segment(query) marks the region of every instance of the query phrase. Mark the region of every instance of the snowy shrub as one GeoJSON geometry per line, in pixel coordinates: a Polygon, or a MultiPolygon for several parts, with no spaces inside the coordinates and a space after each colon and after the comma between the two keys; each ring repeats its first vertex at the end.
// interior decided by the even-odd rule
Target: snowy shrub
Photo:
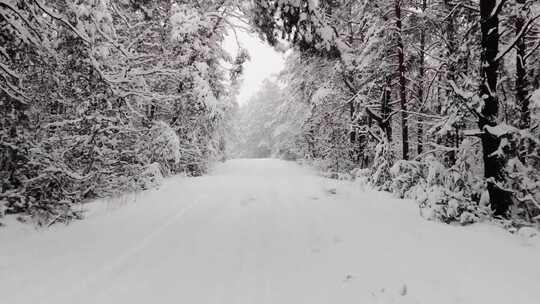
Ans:
{"type": "Polygon", "coordinates": [[[509,186],[512,190],[513,194],[513,204],[511,208],[511,218],[524,221],[528,223],[534,222],[540,225],[540,174],[534,166],[524,164],[516,157],[509,160],[506,167],[506,172],[509,178],[509,186]]]}
{"type": "Polygon", "coordinates": [[[80,201],[85,192],[89,180],[85,177],[71,170],[53,154],[49,155],[42,153],[37,149],[31,149],[25,156],[25,162],[21,162],[14,170],[11,178],[18,180],[21,184],[18,188],[11,185],[11,189],[4,190],[0,195],[0,200],[3,201],[2,207],[2,213],[14,213],[27,212],[34,217],[38,224],[48,224],[52,221],[65,221],[75,218],[79,218],[81,215],[70,207],[80,201]]]}
{"type": "Polygon", "coordinates": [[[460,216],[459,219],[459,223],[462,225],[466,225],[474,223],[479,221],[479,217],[473,213],[468,211],[464,211],[460,216]]]}
{"type": "Polygon", "coordinates": [[[504,165],[501,174],[504,176],[503,181],[497,183],[495,187],[502,189],[504,193],[508,193],[510,199],[508,211],[505,215],[516,227],[533,223],[540,224],[540,163],[538,155],[540,155],[540,141],[532,129],[519,129],[515,127],[503,124],[500,124],[496,127],[485,127],[486,131],[492,136],[498,137],[499,143],[498,149],[489,156],[499,159],[504,165]]]}
{"type": "Polygon", "coordinates": [[[375,156],[374,161],[372,167],[372,174],[369,179],[370,184],[377,188],[377,189],[387,191],[391,190],[392,178],[390,170],[393,165],[394,160],[394,156],[392,148],[390,144],[386,141],[379,143],[376,147],[375,156]]]}
{"type": "Polygon", "coordinates": [[[417,196],[413,198],[418,202],[421,215],[428,220],[435,220],[447,223],[454,222],[458,222],[464,225],[473,223],[478,221],[483,215],[482,209],[481,209],[467,198],[449,191],[448,188],[441,186],[432,186],[421,189],[425,191],[424,195],[419,195],[420,191],[417,192],[417,196]]]}
{"type": "Polygon", "coordinates": [[[415,185],[422,181],[423,176],[425,169],[426,164],[420,162],[399,160],[390,168],[390,173],[392,177],[392,181],[391,186],[392,192],[400,198],[404,198],[407,192],[415,185]]]}
{"type": "Polygon", "coordinates": [[[447,168],[439,162],[433,158],[428,158],[429,170],[427,182],[429,187],[436,185],[441,186],[440,191],[445,198],[438,204],[428,201],[425,202],[424,208],[432,208],[434,212],[432,218],[446,222],[458,222],[462,224],[470,224],[488,216],[490,212],[488,208],[480,203],[481,194],[486,192],[485,182],[481,177],[481,169],[477,165],[480,161],[480,152],[473,139],[465,139],[461,144],[456,154],[456,159],[455,163],[452,167],[447,168]]]}
{"type": "Polygon", "coordinates": [[[420,212],[425,219],[447,222],[458,222],[462,224],[469,224],[477,221],[486,213],[473,198],[475,181],[463,179],[468,175],[460,173],[459,169],[469,165],[467,161],[462,158],[458,158],[455,166],[451,168],[447,168],[433,157],[429,157],[422,161],[399,161],[391,168],[392,182],[391,191],[396,195],[401,198],[413,199],[419,204],[420,212]]]}
{"type": "Polygon", "coordinates": [[[153,188],[162,184],[163,180],[163,176],[161,166],[159,163],[155,162],[156,163],[149,164],[139,176],[139,184],[141,189],[149,189],[153,188]]]}
{"type": "Polygon", "coordinates": [[[180,150],[181,150],[179,137],[173,129],[166,123],[162,121],[157,121],[151,129],[149,141],[150,145],[146,148],[149,155],[149,160],[153,166],[157,162],[164,169],[168,172],[172,172],[175,165],[179,163],[181,158],[180,150]]]}
{"type": "Polygon", "coordinates": [[[39,225],[47,225],[52,221],[65,221],[81,217],[80,210],[73,207],[82,202],[89,199],[114,195],[151,188],[159,184],[163,177],[162,170],[168,174],[172,172],[180,157],[179,139],[173,129],[165,123],[158,122],[150,130],[144,127],[126,132],[116,132],[115,125],[119,123],[116,119],[92,115],[70,120],[49,123],[42,133],[34,134],[42,142],[32,145],[13,145],[4,150],[3,158],[8,160],[11,165],[10,171],[2,171],[2,173],[11,172],[7,177],[0,199],[5,201],[5,213],[26,213],[32,216],[39,225]]]}

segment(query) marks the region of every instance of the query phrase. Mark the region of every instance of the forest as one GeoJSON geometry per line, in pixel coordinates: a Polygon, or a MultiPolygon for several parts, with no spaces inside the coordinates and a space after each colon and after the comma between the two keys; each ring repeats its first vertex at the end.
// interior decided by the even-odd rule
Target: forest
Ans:
{"type": "Polygon", "coordinates": [[[540,1],[454,1],[450,0],[340,1],[291,1],[255,1],[253,22],[267,42],[278,47],[284,39],[295,47],[288,57],[286,68],[279,76],[278,84],[268,82],[240,113],[245,139],[240,144],[250,156],[260,157],[271,156],[309,161],[331,178],[355,179],[400,197],[416,200],[422,216],[428,219],[465,224],[495,218],[509,229],[539,223],[540,217],[540,1]]]}
{"type": "Polygon", "coordinates": [[[25,214],[46,226],[83,217],[79,205],[93,199],[153,188],[169,175],[197,176],[206,174],[215,162],[233,157],[276,157],[316,166],[328,178],[357,180],[379,190],[417,201],[421,215],[429,220],[466,224],[494,218],[510,229],[540,224],[540,1],[532,0],[121,0],[0,0],[0,215],[25,214]],[[236,102],[244,64],[250,57],[246,51],[233,56],[222,48],[226,33],[247,29],[278,50],[287,51],[286,67],[274,81],[269,79],[245,107],[236,102]]]}

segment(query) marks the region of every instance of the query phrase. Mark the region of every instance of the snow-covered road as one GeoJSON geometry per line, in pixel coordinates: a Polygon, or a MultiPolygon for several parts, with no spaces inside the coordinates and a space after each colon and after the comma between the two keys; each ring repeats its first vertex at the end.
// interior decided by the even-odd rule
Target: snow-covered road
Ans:
{"type": "Polygon", "coordinates": [[[485,224],[468,227],[449,226],[422,220],[413,202],[393,199],[387,194],[365,190],[350,183],[324,179],[292,163],[275,160],[234,160],[218,166],[210,175],[198,178],[171,178],[159,190],[148,191],[133,198],[96,203],[88,218],[68,226],[58,225],[46,231],[29,231],[28,226],[9,225],[0,230],[0,303],[10,304],[23,303],[115,303],[255,304],[438,303],[540,303],[540,245],[529,243],[496,227],[485,224]]]}

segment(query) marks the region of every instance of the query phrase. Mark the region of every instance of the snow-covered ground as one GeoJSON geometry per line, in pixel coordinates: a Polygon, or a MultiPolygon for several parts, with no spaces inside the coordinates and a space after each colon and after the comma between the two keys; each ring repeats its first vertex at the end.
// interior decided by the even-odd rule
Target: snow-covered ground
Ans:
{"type": "Polygon", "coordinates": [[[323,179],[312,172],[291,163],[275,160],[233,160],[219,166],[210,175],[198,178],[171,178],[159,189],[128,198],[94,203],[87,219],[66,226],[57,225],[47,230],[35,231],[28,226],[11,223],[0,229],[0,303],[70,303],[179,303],[270,304],[423,303],[430,304],[453,303],[540,303],[540,245],[536,239],[526,240],[488,224],[459,227],[424,221],[413,202],[393,199],[389,194],[375,192],[347,182],[323,179]]]}

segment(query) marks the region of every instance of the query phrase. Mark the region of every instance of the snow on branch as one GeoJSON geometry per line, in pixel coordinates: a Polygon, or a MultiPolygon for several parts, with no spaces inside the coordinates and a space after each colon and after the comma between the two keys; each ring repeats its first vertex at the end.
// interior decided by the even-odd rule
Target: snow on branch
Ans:
{"type": "Polygon", "coordinates": [[[18,80],[20,79],[20,75],[19,75],[14,71],[11,69],[6,65],[1,62],[0,63],[0,69],[4,71],[6,73],[13,78],[17,79],[18,80]]]}
{"type": "Polygon", "coordinates": [[[473,108],[469,105],[467,101],[475,97],[477,95],[474,93],[465,91],[458,87],[453,80],[449,80],[448,82],[452,88],[454,92],[459,97],[458,100],[462,101],[462,103],[467,109],[469,111],[478,118],[481,119],[483,118],[483,115],[477,110],[473,108]]]}
{"type": "Polygon", "coordinates": [[[537,19],[540,18],[540,14],[538,14],[527,21],[527,22],[521,29],[514,39],[503,51],[498,54],[494,60],[496,62],[500,60],[513,49],[522,38],[529,32],[531,24],[537,19]]]}
{"type": "Polygon", "coordinates": [[[506,0],[495,0],[496,2],[496,3],[491,13],[490,14],[490,18],[492,18],[497,15],[499,14],[502,9],[503,5],[508,1],[506,0]]]}
{"type": "MultiPolygon", "coordinates": [[[[3,7],[11,11],[21,19],[32,32],[34,32],[35,36],[37,36],[39,40],[43,40],[39,32],[21,12],[10,4],[3,0],[0,0],[0,7],[3,7]]],[[[1,10],[0,13],[2,15],[4,15],[1,10]]]]}
{"type": "Polygon", "coordinates": [[[85,35],[81,33],[68,21],[62,16],[56,14],[49,9],[38,1],[39,0],[35,0],[31,1],[34,2],[44,13],[48,15],[52,18],[58,21],[62,24],[68,28],[82,40],[87,44],[91,44],[90,39],[85,35]]]}

